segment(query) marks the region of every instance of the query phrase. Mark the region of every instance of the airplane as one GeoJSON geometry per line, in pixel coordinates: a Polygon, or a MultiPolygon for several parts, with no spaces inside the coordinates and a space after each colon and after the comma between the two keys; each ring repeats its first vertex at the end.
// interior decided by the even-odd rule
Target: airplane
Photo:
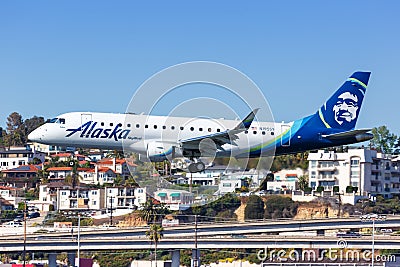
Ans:
{"type": "Polygon", "coordinates": [[[352,74],[344,83],[314,114],[288,123],[266,122],[259,122],[255,120],[258,109],[253,110],[241,121],[219,119],[174,117],[137,114],[126,114],[87,112],[74,112],[62,114],[52,119],[29,134],[28,140],[51,145],[120,150],[135,152],[153,162],[159,162],[176,158],[185,158],[190,162],[188,172],[201,172],[206,168],[200,157],[221,157],[254,158],[267,156],[288,154],[349,144],[370,140],[374,136],[368,132],[372,129],[354,129],[366,91],[370,73],[358,71],[352,74]]]}

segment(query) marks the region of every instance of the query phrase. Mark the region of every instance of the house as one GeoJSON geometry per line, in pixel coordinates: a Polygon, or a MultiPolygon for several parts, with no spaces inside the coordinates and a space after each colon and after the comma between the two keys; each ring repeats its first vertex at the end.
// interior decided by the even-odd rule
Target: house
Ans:
{"type": "Polygon", "coordinates": [[[0,150],[0,171],[16,168],[22,165],[26,165],[34,161],[34,160],[38,162],[43,163],[45,159],[45,153],[39,151],[33,150],[28,147],[11,147],[8,149],[4,149],[0,150]]]}
{"type": "Polygon", "coordinates": [[[129,178],[131,169],[133,172],[136,168],[136,164],[130,162],[128,167],[128,163],[127,160],[123,159],[109,158],[106,158],[102,159],[97,162],[97,166],[100,168],[108,168],[112,170],[117,174],[121,175],[122,178],[127,179],[129,178]]]}
{"type": "Polygon", "coordinates": [[[31,142],[33,143],[28,143],[28,145],[30,148],[32,150],[44,153],[44,154],[49,156],[53,154],[61,153],[66,152],[71,152],[75,151],[75,148],[73,147],[58,146],[52,145],[48,145],[35,142],[31,142]]]}
{"type": "Polygon", "coordinates": [[[194,194],[190,192],[183,190],[166,189],[162,189],[154,192],[154,198],[160,202],[161,203],[165,204],[171,210],[185,210],[189,208],[194,202],[194,194]]]}
{"type": "Polygon", "coordinates": [[[1,196],[0,198],[0,211],[9,211],[14,210],[14,205],[8,201],[4,199],[1,196]]]}
{"type": "Polygon", "coordinates": [[[284,191],[291,190],[289,191],[297,190],[299,177],[300,177],[306,174],[305,173],[302,169],[298,168],[293,170],[285,169],[282,170],[274,173],[274,181],[271,181],[267,182],[267,190],[278,191],[284,191]]]}
{"type": "Polygon", "coordinates": [[[41,181],[40,180],[38,173],[38,172],[43,169],[41,165],[22,165],[15,168],[10,169],[2,171],[2,176],[4,179],[6,185],[13,185],[14,187],[21,188],[36,188],[37,184],[41,181]]]}
{"type": "Polygon", "coordinates": [[[17,207],[20,202],[24,201],[24,197],[22,197],[24,194],[23,190],[14,187],[0,186],[0,197],[15,207],[17,207]]]}
{"type": "Polygon", "coordinates": [[[96,184],[102,185],[106,183],[112,184],[117,176],[117,174],[111,169],[107,167],[98,167],[98,165],[95,165],[95,168],[77,168],[80,179],[80,183],[81,182],[85,184],[96,184]]]}

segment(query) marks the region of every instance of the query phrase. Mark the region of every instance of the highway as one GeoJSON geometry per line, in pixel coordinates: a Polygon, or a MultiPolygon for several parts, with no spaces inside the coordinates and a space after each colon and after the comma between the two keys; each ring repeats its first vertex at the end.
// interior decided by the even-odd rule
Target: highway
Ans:
{"type": "MultiPolygon", "coordinates": [[[[371,223],[362,222],[357,218],[342,218],[336,219],[303,220],[267,221],[247,223],[225,224],[213,224],[199,225],[197,231],[199,248],[262,248],[266,247],[271,248],[331,248],[337,245],[338,238],[325,236],[311,237],[305,237],[302,231],[328,230],[357,229],[367,227],[371,227],[371,223]],[[278,236],[278,232],[297,232],[296,236],[278,236]]],[[[148,227],[105,229],[100,227],[95,229],[91,228],[81,232],[81,250],[88,250],[135,249],[143,249],[150,248],[151,244],[145,236],[148,227]]],[[[48,233],[32,233],[40,228],[29,228],[31,233],[27,235],[27,249],[31,251],[65,251],[76,250],[77,246],[76,236],[78,229],[74,229],[74,237],[68,228],[64,232],[48,233]]],[[[165,228],[163,238],[157,247],[164,249],[194,248],[194,225],[165,228]]],[[[23,242],[23,228],[4,228],[0,228],[0,248],[4,251],[21,251],[23,242]]],[[[383,248],[400,249],[400,237],[392,236],[376,236],[375,248],[383,248]]],[[[371,236],[346,239],[349,248],[371,248],[371,236]]],[[[375,223],[376,227],[393,228],[400,228],[400,216],[389,216],[386,221],[375,223]]]]}
{"type": "MultiPolygon", "coordinates": [[[[279,220],[277,221],[269,220],[257,222],[237,223],[230,223],[220,224],[216,223],[210,224],[198,224],[197,235],[202,237],[221,235],[236,235],[240,234],[247,235],[287,232],[297,232],[323,230],[332,230],[357,229],[371,227],[372,223],[361,222],[359,218],[333,218],[329,219],[299,220],[279,220]]],[[[144,236],[148,228],[144,227],[124,228],[109,229],[100,227],[96,228],[91,227],[81,233],[82,238],[126,237],[133,237],[144,236]]],[[[190,225],[165,228],[164,232],[164,237],[189,237],[193,235],[195,225],[190,225]]],[[[376,221],[374,225],[378,228],[400,228],[400,216],[388,216],[387,221],[376,221]]],[[[20,237],[23,233],[23,228],[8,228],[2,227],[0,230],[0,239],[11,239],[20,237]]],[[[42,228],[29,228],[28,233],[33,233],[42,228]]],[[[51,236],[67,235],[65,233],[55,233],[45,234],[51,236]]],[[[54,228],[46,228],[46,229],[54,231],[54,228]]],[[[77,233],[76,227],[73,232],[77,233]]],[[[63,229],[64,232],[69,230],[63,229]]]]}
{"type": "MultiPolygon", "coordinates": [[[[333,237],[317,237],[307,238],[298,236],[294,237],[270,236],[263,236],[240,238],[231,237],[229,238],[221,236],[213,238],[199,238],[197,246],[200,249],[220,249],[225,248],[229,249],[240,248],[253,248],[257,249],[268,248],[305,248],[309,249],[314,248],[339,248],[338,243],[339,238],[333,237]]],[[[141,249],[150,249],[155,247],[145,236],[135,238],[127,237],[92,239],[82,239],[80,242],[80,250],[93,251],[116,249],[120,250],[141,249]]],[[[69,238],[59,238],[57,239],[49,239],[27,240],[27,251],[73,251],[77,249],[77,241],[69,238]]],[[[156,245],[160,249],[186,249],[195,248],[194,238],[164,238],[156,245]]],[[[382,236],[375,239],[375,249],[400,249],[400,237],[382,236]]],[[[363,237],[361,238],[342,239],[347,241],[347,248],[362,249],[371,249],[371,237],[363,237]]],[[[0,249],[4,252],[13,252],[22,251],[23,247],[23,240],[0,240],[0,249]]]]}

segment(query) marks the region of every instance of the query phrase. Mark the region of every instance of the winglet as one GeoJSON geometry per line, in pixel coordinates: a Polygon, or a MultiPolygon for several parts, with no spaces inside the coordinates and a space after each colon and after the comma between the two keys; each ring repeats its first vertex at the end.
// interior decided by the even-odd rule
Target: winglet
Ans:
{"type": "Polygon", "coordinates": [[[247,130],[250,126],[254,119],[259,109],[260,108],[256,108],[239,123],[233,130],[247,130]]]}

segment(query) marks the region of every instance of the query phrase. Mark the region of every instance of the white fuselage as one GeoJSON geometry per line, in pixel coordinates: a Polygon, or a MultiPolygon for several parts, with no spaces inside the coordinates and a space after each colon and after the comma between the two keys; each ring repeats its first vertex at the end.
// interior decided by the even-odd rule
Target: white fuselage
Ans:
{"type": "MultiPolygon", "coordinates": [[[[230,129],[233,129],[240,121],[234,120],[199,118],[194,118],[125,114],[82,112],[60,114],[58,117],[40,127],[30,134],[29,139],[38,142],[47,144],[90,148],[113,149],[139,153],[143,155],[148,155],[148,147],[149,143],[154,142],[179,146],[180,141],[201,136],[205,136],[230,129]]],[[[238,138],[235,141],[236,145],[226,144],[222,146],[223,150],[216,152],[222,155],[229,154],[233,156],[241,154],[243,151],[247,151],[251,148],[275,140],[281,136],[282,130],[289,129],[292,123],[285,124],[270,122],[259,122],[253,121],[248,130],[237,134],[238,138]]]]}

